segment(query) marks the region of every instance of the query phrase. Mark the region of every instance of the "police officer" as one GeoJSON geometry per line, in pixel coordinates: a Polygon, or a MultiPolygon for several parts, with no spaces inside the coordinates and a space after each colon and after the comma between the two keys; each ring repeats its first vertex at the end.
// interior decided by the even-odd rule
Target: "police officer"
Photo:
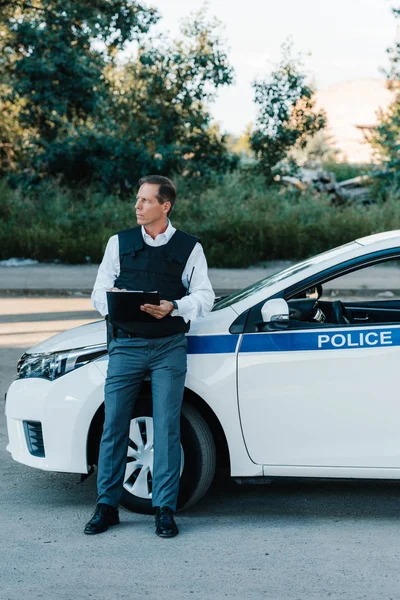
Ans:
{"type": "Polygon", "coordinates": [[[123,231],[109,239],[93,290],[92,299],[95,308],[103,315],[107,314],[106,291],[126,290],[159,291],[161,299],[160,305],[143,304],[140,309],[155,318],[149,322],[132,323],[125,329],[114,328],[114,334],[109,346],[109,363],[105,386],[105,418],[98,463],[98,494],[96,508],[84,531],[87,535],[100,533],[119,523],[118,506],[122,490],[126,463],[130,421],[133,408],[145,375],[150,374],[152,390],[154,433],[154,460],[152,490],[152,503],[156,510],[156,534],[162,537],[173,537],[179,533],[173,516],[176,509],[180,474],[180,415],[186,371],[186,333],[191,320],[204,316],[211,310],[215,297],[208,276],[206,259],[198,239],[173,227],[168,217],[175,203],[176,191],[172,182],[166,177],[155,175],[142,178],[136,200],[136,216],[138,227],[123,231]]]}

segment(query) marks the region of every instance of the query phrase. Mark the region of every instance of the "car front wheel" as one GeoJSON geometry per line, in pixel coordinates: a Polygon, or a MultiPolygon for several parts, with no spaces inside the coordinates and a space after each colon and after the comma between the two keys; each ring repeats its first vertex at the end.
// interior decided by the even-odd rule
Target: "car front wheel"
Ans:
{"type": "MultiPolygon", "coordinates": [[[[216,465],[216,449],[212,434],[206,422],[199,412],[193,406],[183,403],[181,417],[181,475],[177,509],[181,510],[193,505],[200,500],[207,491],[213,479],[216,465]]],[[[140,513],[149,514],[153,513],[151,497],[152,491],[153,451],[153,420],[151,414],[151,407],[138,409],[131,420],[127,458],[127,462],[121,500],[121,505],[130,510],[140,513]]]]}

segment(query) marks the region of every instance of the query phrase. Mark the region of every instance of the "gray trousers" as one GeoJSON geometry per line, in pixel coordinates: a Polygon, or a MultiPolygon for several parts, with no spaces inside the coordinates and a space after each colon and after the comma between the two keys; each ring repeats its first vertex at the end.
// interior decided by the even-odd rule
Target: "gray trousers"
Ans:
{"type": "Polygon", "coordinates": [[[109,346],[109,363],[105,386],[105,419],[99,454],[97,483],[98,491],[97,503],[101,502],[117,507],[122,493],[126,464],[130,423],[133,409],[145,375],[150,374],[152,390],[154,435],[154,459],[152,489],[152,506],[168,506],[175,512],[179,487],[181,457],[180,440],[180,416],[187,365],[187,342],[184,334],[180,333],[175,335],[155,339],[135,338],[123,338],[113,339],[109,346]]]}

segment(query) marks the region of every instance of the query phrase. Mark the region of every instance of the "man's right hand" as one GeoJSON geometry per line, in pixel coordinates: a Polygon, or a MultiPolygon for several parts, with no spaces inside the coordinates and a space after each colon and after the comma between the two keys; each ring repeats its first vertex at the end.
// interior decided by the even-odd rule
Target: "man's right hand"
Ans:
{"type": "Polygon", "coordinates": [[[124,288],[125,289],[121,289],[113,287],[114,288],[109,289],[108,291],[116,292],[123,291],[128,291],[124,288]]]}

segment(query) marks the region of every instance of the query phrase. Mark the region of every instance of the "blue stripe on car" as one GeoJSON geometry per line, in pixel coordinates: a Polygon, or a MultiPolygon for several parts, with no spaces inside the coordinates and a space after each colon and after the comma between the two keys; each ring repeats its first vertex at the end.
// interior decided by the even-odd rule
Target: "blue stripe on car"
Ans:
{"type": "Polygon", "coordinates": [[[388,329],[345,329],[332,331],[328,330],[291,332],[244,334],[240,348],[240,352],[270,352],[324,350],[337,350],[396,346],[400,346],[400,330],[399,326],[388,329]]]}
{"type": "MultiPolygon", "coordinates": [[[[325,350],[332,350],[400,346],[400,325],[396,325],[390,328],[358,329],[349,328],[337,330],[323,329],[307,331],[268,332],[262,333],[244,334],[242,340],[239,351],[244,353],[325,350]]],[[[188,354],[233,354],[236,350],[239,338],[239,334],[227,334],[225,335],[187,335],[188,354]]],[[[108,354],[97,359],[97,361],[108,360],[108,354]]]]}
{"type": "MultiPolygon", "coordinates": [[[[400,346],[400,325],[391,328],[359,329],[323,330],[264,333],[244,334],[239,351],[244,353],[271,352],[326,350],[331,350],[387,347],[392,346],[400,346]]],[[[239,335],[219,335],[187,336],[188,342],[188,354],[227,354],[235,352],[239,335]]]]}
{"type": "Polygon", "coordinates": [[[235,353],[239,335],[235,334],[230,334],[228,335],[221,335],[187,336],[188,346],[188,354],[204,354],[235,353]]]}

